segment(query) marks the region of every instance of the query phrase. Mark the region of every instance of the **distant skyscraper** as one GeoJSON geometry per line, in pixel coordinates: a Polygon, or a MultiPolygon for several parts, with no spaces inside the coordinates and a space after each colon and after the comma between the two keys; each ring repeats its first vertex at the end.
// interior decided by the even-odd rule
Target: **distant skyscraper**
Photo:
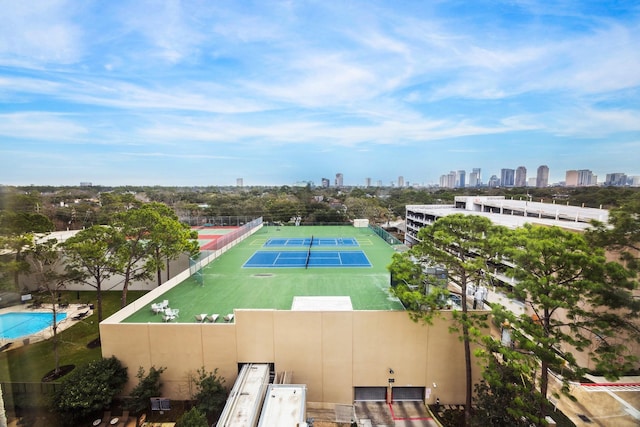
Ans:
{"type": "Polygon", "coordinates": [[[335,186],[339,188],[342,187],[343,187],[343,174],[341,173],[337,173],[335,177],[335,186]]]}
{"type": "Polygon", "coordinates": [[[473,168],[472,171],[472,173],[476,173],[477,175],[477,186],[481,186],[482,185],[482,181],[481,168],[473,168]]]}
{"type": "Polygon", "coordinates": [[[371,178],[367,177],[365,180],[365,187],[371,187],[371,178]]]}
{"type": "Polygon", "coordinates": [[[494,188],[499,186],[500,182],[496,175],[492,175],[489,179],[489,180],[487,184],[490,188],[494,188]]]}
{"type": "Polygon", "coordinates": [[[627,185],[627,175],[623,173],[609,173],[611,174],[606,174],[606,178],[604,184],[608,186],[623,186],[627,185]]]}
{"type": "Polygon", "coordinates": [[[482,183],[481,178],[481,169],[479,168],[473,168],[471,173],[470,173],[468,186],[473,188],[481,186],[482,183]]]}
{"type": "Polygon", "coordinates": [[[527,183],[527,179],[526,176],[527,172],[526,167],[522,166],[520,166],[516,169],[515,176],[515,187],[526,187],[527,183]]]}
{"type": "Polygon", "coordinates": [[[377,187],[381,187],[383,186],[382,184],[382,180],[378,180],[377,183],[377,187]]]}
{"type": "Polygon", "coordinates": [[[321,181],[322,188],[326,188],[330,187],[330,180],[327,178],[322,178],[321,181]]]}
{"type": "Polygon", "coordinates": [[[597,176],[593,175],[592,171],[590,170],[579,170],[577,171],[578,175],[578,181],[577,185],[580,186],[589,186],[596,185],[597,183],[597,176]]]}
{"type": "Polygon", "coordinates": [[[537,179],[536,177],[531,177],[527,179],[527,186],[530,187],[536,187],[537,179]]]}
{"type": "Polygon", "coordinates": [[[236,181],[236,186],[239,187],[243,187],[243,178],[237,178],[236,181]]]}
{"type": "Polygon", "coordinates": [[[398,178],[398,182],[397,184],[399,188],[403,188],[405,183],[404,182],[404,178],[403,176],[399,176],[398,178]]]}
{"type": "Polygon", "coordinates": [[[540,165],[537,170],[536,183],[536,187],[540,188],[544,188],[548,186],[549,169],[547,165],[540,165]]]}
{"type": "Polygon", "coordinates": [[[444,188],[454,188],[455,186],[456,176],[456,172],[454,171],[450,171],[449,174],[445,175],[442,176],[440,186],[444,188]]]}
{"type": "Polygon", "coordinates": [[[465,187],[465,183],[466,173],[464,170],[458,170],[456,174],[456,178],[455,185],[458,188],[463,188],[465,187]]]}
{"type": "Polygon", "coordinates": [[[574,187],[578,186],[578,171],[576,170],[568,170],[566,171],[565,180],[565,186],[570,187],[574,187]]]}
{"type": "Polygon", "coordinates": [[[513,187],[514,185],[514,177],[515,173],[514,169],[508,169],[504,168],[506,169],[501,169],[501,173],[500,184],[501,187],[513,187]]]}

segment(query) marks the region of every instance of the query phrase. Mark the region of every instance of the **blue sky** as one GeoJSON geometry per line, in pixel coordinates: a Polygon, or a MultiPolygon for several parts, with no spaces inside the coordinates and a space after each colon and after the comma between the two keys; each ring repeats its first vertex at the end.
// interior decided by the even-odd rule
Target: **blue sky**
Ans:
{"type": "Polygon", "coordinates": [[[481,168],[484,181],[504,168],[526,167],[530,178],[540,164],[549,165],[551,182],[563,180],[567,169],[591,169],[602,182],[607,173],[620,172],[640,176],[640,4],[635,1],[551,1],[547,0],[475,1],[156,1],[0,0],[0,177],[0,185],[77,185],[81,180],[106,185],[234,185],[240,176],[246,185],[286,185],[301,181],[319,182],[341,171],[346,185],[363,185],[366,177],[388,184],[400,176],[412,183],[430,185],[451,170],[481,168]]]}

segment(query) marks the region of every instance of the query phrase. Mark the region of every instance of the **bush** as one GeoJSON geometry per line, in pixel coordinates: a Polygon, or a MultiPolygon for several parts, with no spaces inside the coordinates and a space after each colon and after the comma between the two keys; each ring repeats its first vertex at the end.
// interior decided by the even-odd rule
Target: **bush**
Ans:
{"type": "Polygon", "coordinates": [[[198,409],[211,419],[223,409],[227,396],[227,392],[224,386],[225,379],[217,374],[217,368],[211,373],[206,372],[204,368],[198,369],[198,378],[194,378],[193,381],[196,387],[197,391],[194,397],[198,409]]]}
{"type": "Polygon", "coordinates": [[[197,407],[193,407],[193,408],[178,418],[176,425],[176,427],[208,427],[208,423],[205,414],[200,411],[197,407]]]}
{"type": "Polygon", "coordinates": [[[61,387],[54,395],[52,399],[52,409],[69,425],[85,419],[102,411],[110,406],[114,397],[120,393],[127,381],[127,370],[118,359],[113,357],[91,362],[86,365],[75,370],[61,383],[61,387]]]}
{"type": "Polygon", "coordinates": [[[140,367],[136,376],[139,381],[138,385],[131,391],[130,396],[125,405],[125,407],[135,414],[139,414],[149,408],[150,398],[161,396],[161,391],[162,385],[160,382],[160,376],[166,368],[162,367],[158,369],[152,366],[148,374],[146,377],[144,368],[140,367]]]}

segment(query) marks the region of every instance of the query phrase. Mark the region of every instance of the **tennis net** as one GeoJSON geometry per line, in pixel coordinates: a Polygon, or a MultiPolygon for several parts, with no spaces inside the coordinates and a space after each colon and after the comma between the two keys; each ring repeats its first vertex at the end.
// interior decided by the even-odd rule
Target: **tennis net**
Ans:
{"type": "Polygon", "coordinates": [[[313,242],[313,236],[312,234],[310,241],[306,258],[305,265],[305,269],[308,268],[309,261],[310,259],[311,249],[313,242]]]}

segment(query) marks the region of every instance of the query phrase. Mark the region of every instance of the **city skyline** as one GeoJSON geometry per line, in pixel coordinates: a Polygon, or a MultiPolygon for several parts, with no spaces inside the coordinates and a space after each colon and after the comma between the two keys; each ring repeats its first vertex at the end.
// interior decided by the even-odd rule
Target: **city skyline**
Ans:
{"type": "Polygon", "coordinates": [[[479,187],[483,186],[520,187],[536,187],[543,188],[549,186],[583,186],[608,185],[623,186],[627,185],[640,186],[640,175],[629,175],[624,172],[614,172],[608,173],[604,176],[599,176],[589,169],[570,169],[565,171],[563,180],[553,182],[549,180],[549,166],[540,164],[533,172],[522,166],[515,168],[501,168],[499,175],[495,173],[482,174],[482,168],[473,168],[469,180],[465,182],[466,170],[454,170],[440,176],[439,186],[447,188],[479,187]]]}
{"type": "Polygon", "coordinates": [[[131,1],[78,3],[70,0],[48,0],[31,4],[0,0],[3,12],[0,28],[0,185],[76,185],[82,181],[102,185],[235,185],[240,176],[244,185],[288,185],[306,180],[319,183],[323,176],[333,180],[336,172],[344,172],[344,185],[361,186],[368,177],[376,184],[403,181],[418,185],[437,185],[443,172],[462,170],[482,169],[484,182],[504,168],[526,167],[530,178],[539,165],[549,165],[549,184],[564,181],[566,170],[590,169],[600,182],[610,173],[640,174],[640,6],[612,1],[440,2],[406,1],[328,2],[162,2],[131,1]]]}

